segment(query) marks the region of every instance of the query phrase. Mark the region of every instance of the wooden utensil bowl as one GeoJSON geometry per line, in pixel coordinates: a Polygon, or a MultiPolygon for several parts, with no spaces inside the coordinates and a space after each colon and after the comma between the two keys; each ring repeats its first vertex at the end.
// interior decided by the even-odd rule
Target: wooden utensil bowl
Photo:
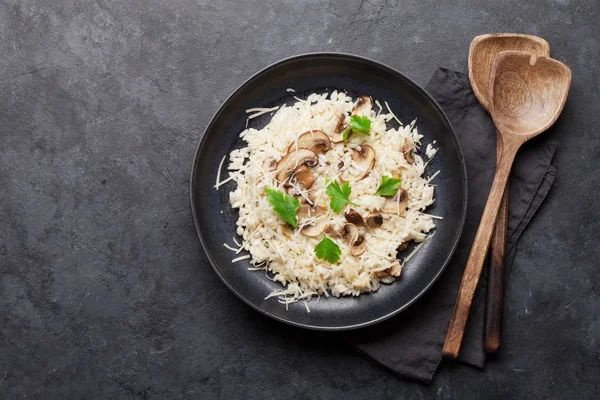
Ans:
{"type": "Polygon", "coordinates": [[[547,57],[538,57],[525,52],[507,51],[499,54],[496,61],[496,73],[491,83],[490,94],[493,118],[498,130],[505,132],[529,137],[545,130],[554,123],[563,107],[570,84],[570,71],[561,63],[547,57]]]}
{"type": "Polygon", "coordinates": [[[490,80],[494,63],[494,59],[499,52],[510,50],[521,51],[548,57],[550,54],[550,48],[548,43],[543,39],[536,36],[523,34],[502,33],[498,34],[489,34],[476,37],[472,42],[470,47],[468,65],[469,78],[472,83],[473,90],[478,100],[486,110],[490,110],[489,90],[490,80]]]}

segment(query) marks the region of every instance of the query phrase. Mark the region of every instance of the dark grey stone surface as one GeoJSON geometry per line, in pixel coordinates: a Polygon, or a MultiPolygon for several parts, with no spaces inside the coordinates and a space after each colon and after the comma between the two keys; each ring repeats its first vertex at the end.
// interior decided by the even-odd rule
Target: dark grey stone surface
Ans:
{"type": "Polygon", "coordinates": [[[0,398],[236,398],[345,399],[374,398],[510,399],[521,398],[600,398],[600,241],[599,160],[600,3],[594,0],[466,1],[443,2],[438,0],[268,1],[45,1],[5,0],[0,5],[0,398]],[[521,241],[508,292],[504,343],[499,355],[482,371],[445,362],[430,386],[404,381],[343,346],[333,337],[293,329],[271,321],[247,307],[225,288],[207,264],[193,228],[188,202],[188,176],[195,147],[208,120],[228,94],[254,72],[284,57],[310,51],[342,51],[367,56],[394,66],[424,85],[437,66],[465,71],[469,43],[476,34],[512,30],[544,36],[550,43],[553,55],[573,68],[573,84],[563,116],[549,135],[561,142],[556,156],[557,176],[552,192],[521,241]]]}

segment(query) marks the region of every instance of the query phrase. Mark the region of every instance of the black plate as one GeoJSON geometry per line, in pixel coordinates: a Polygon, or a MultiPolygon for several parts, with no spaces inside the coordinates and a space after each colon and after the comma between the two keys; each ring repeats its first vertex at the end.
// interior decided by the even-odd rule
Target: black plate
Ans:
{"type": "MultiPolygon", "coordinates": [[[[229,289],[249,305],[272,318],[300,327],[324,330],[343,330],[363,327],[386,319],[405,309],[423,294],[441,274],[457,246],[463,226],[466,209],[466,171],[460,148],[450,123],[436,102],[421,88],[407,77],[387,66],[371,60],[350,55],[318,53],[298,56],[281,61],[259,72],[239,87],[224,103],[210,122],[199,144],[191,172],[191,207],[195,225],[202,245],[214,269],[229,289]],[[301,302],[291,305],[288,310],[274,298],[264,300],[270,292],[282,287],[266,278],[264,272],[250,272],[248,260],[232,264],[233,253],[223,247],[223,243],[231,244],[236,230],[237,211],[229,207],[229,192],[235,187],[233,182],[226,184],[218,191],[213,189],[219,164],[223,156],[244,144],[237,136],[245,127],[247,115],[244,110],[254,107],[271,107],[294,101],[293,96],[304,98],[311,93],[330,92],[335,89],[346,92],[354,97],[365,93],[382,102],[387,101],[399,120],[409,122],[418,117],[417,126],[425,144],[436,140],[440,150],[426,170],[427,176],[441,169],[434,182],[437,186],[435,192],[436,201],[426,212],[445,217],[436,221],[435,234],[404,267],[401,278],[391,285],[384,285],[376,292],[348,298],[321,297],[320,302],[311,301],[309,314],[301,302]],[[287,88],[295,89],[295,93],[287,92],[287,88]]],[[[249,126],[259,128],[269,122],[270,114],[251,120],[249,126]]],[[[222,176],[227,176],[225,166],[222,176]]]]}

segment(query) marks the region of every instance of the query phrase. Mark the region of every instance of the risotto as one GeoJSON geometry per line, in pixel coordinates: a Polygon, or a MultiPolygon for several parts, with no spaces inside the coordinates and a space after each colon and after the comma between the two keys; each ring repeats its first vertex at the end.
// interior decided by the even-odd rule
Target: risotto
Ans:
{"type": "Polygon", "coordinates": [[[281,284],[282,288],[268,295],[286,304],[315,296],[357,296],[362,293],[376,291],[382,283],[391,283],[401,275],[403,264],[397,257],[398,251],[404,251],[410,241],[422,243],[435,226],[435,217],[424,212],[434,201],[434,186],[430,183],[437,173],[428,178],[424,176],[426,162],[435,155],[434,144],[429,144],[422,156],[419,151],[422,137],[414,123],[401,124],[385,102],[385,109],[368,95],[354,99],[342,92],[312,94],[305,99],[296,98],[294,104],[268,109],[250,109],[250,118],[269,112],[274,113],[269,123],[261,129],[247,128],[240,135],[246,146],[230,153],[227,168],[230,177],[220,182],[222,162],[218,173],[216,189],[229,180],[235,181],[236,187],[230,194],[231,207],[239,210],[237,233],[241,238],[237,248],[226,246],[238,253],[245,250],[248,254],[234,258],[234,262],[249,258],[254,270],[266,270],[271,279],[281,284]]]}

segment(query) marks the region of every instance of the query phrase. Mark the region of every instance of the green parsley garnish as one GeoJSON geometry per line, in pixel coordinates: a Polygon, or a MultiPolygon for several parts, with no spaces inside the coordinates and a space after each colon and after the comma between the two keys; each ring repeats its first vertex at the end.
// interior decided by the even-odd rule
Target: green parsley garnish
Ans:
{"type": "Polygon", "coordinates": [[[341,250],[337,244],[325,236],[322,239],[315,248],[315,252],[317,257],[321,259],[325,260],[333,264],[338,262],[341,254],[341,250]]]}
{"type": "Polygon", "coordinates": [[[368,136],[370,135],[371,122],[369,118],[365,116],[350,116],[350,125],[353,131],[355,131],[368,136]]]}
{"type": "Polygon", "coordinates": [[[344,143],[346,146],[350,135],[352,132],[352,128],[348,127],[343,133],[343,137],[344,143]]]}
{"type": "Polygon", "coordinates": [[[300,202],[295,198],[280,191],[266,187],[265,192],[269,201],[273,206],[274,211],[280,215],[285,221],[295,228],[297,227],[296,213],[300,207],[300,202]]]}
{"type": "Polygon", "coordinates": [[[351,193],[351,190],[349,182],[345,182],[340,186],[339,182],[336,180],[328,183],[327,185],[326,194],[331,198],[330,203],[330,207],[334,212],[339,213],[343,209],[346,204],[351,204],[357,206],[357,204],[353,203],[348,199],[351,193]]]}
{"type": "Polygon", "coordinates": [[[364,116],[350,116],[350,126],[343,133],[344,142],[346,145],[349,138],[352,133],[356,132],[360,133],[364,135],[370,136],[371,121],[368,117],[364,116]]]}
{"type": "Polygon", "coordinates": [[[401,180],[389,177],[384,175],[381,180],[381,183],[376,192],[376,195],[383,196],[387,197],[395,195],[401,184],[401,180]]]}

